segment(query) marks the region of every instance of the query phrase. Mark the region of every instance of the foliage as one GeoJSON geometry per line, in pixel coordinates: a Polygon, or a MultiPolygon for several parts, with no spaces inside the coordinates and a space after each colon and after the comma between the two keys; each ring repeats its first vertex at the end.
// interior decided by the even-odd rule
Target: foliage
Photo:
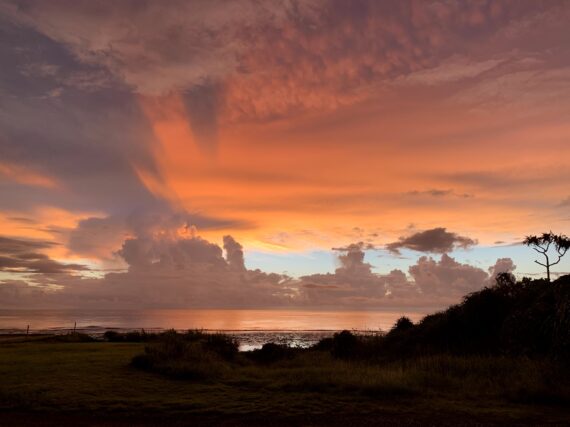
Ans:
{"type": "Polygon", "coordinates": [[[555,234],[551,231],[540,235],[533,235],[527,236],[522,243],[532,248],[538,253],[545,257],[545,263],[535,260],[536,263],[546,268],[547,276],[547,280],[550,281],[550,268],[559,263],[570,247],[570,238],[562,234],[555,234]],[[549,250],[553,248],[557,257],[557,260],[553,262],[550,259],[549,250]]]}
{"type": "Polygon", "coordinates": [[[347,359],[355,356],[358,352],[360,346],[360,342],[357,337],[350,332],[345,330],[339,333],[335,333],[333,337],[333,343],[331,351],[331,354],[335,357],[343,359],[347,359]]]}
{"type": "Polygon", "coordinates": [[[147,333],[144,329],[140,331],[131,331],[122,333],[115,331],[110,330],[105,332],[103,337],[106,341],[113,342],[147,342],[157,340],[160,334],[154,333],[147,333]]]}
{"type": "Polygon", "coordinates": [[[415,325],[413,323],[408,317],[404,316],[397,320],[394,326],[391,330],[392,333],[400,333],[404,331],[406,331],[410,329],[415,325]]]}
{"type": "Polygon", "coordinates": [[[234,339],[226,335],[218,334],[208,334],[197,331],[190,331],[184,334],[171,330],[158,335],[156,341],[146,346],[144,353],[136,356],[132,359],[132,365],[140,369],[158,372],[171,377],[182,379],[202,379],[219,377],[227,367],[227,362],[233,359],[238,351],[238,344],[234,339]]]}
{"type": "Polygon", "coordinates": [[[45,341],[59,342],[76,343],[87,343],[96,341],[96,339],[87,334],[83,333],[75,332],[70,332],[70,333],[58,335],[54,335],[47,337],[45,341]]]}
{"type": "Polygon", "coordinates": [[[406,357],[410,358],[430,354],[480,355],[525,355],[533,357],[546,356],[562,360],[570,358],[570,276],[563,276],[548,286],[546,281],[525,279],[517,283],[511,274],[498,275],[496,285],[471,294],[465,297],[462,303],[451,307],[444,311],[427,316],[416,325],[402,317],[385,337],[360,337],[345,331],[334,336],[332,342],[320,342],[314,349],[329,347],[333,357],[346,360],[356,359],[374,361],[387,361],[406,357]]]}
{"type": "Polygon", "coordinates": [[[252,360],[259,363],[266,364],[272,363],[283,360],[288,359],[292,359],[298,351],[298,349],[292,348],[286,345],[282,345],[273,343],[265,343],[261,349],[257,349],[250,352],[248,352],[248,357],[252,360]]]}

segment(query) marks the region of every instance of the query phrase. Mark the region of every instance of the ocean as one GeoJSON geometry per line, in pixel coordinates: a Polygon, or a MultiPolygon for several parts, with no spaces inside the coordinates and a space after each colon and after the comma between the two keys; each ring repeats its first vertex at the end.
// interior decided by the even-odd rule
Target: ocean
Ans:
{"type": "Polygon", "coordinates": [[[233,309],[154,309],[132,310],[92,310],[76,309],[54,310],[15,310],[5,309],[0,311],[0,334],[9,334],[25,332],[29,325],[30,333],[66,333],[73,330],[100,337],[106,330],[126,331],[143,329],[148,332],[153,332],[171,329],[181,330],[196,329],[213,332],[223,332],[234,336],[240,343],[240,350],[248,350],[261,347],[264,343],[273,342],[303,347],[309,346],[338,331],[346,329],[359,333],[379,333],[389,330],[398,318],[404,315],[415,321],[421,320],[425,313],[405,311],[329,311],[288,310],[280,309],[271,310],[233,309]]]}

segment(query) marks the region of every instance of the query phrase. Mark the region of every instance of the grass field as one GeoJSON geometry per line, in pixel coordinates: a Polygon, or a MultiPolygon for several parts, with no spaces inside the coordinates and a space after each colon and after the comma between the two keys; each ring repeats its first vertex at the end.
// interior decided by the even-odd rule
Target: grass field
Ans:
{"type": "MultiPolygon", "coordinates": [[[[511,423],[516,422],[549,423],[564,423],[570,421],[566,398],[565,380],[550,365],[525,359],[435,356],[403,363],[371,364],[335,360],[326,352],[309,352],[266,366],[259,366],[248,361],[242,355],[215,380],[177,380],[133,368],[130,364],[132,358],[143,351],[144,345],[137,343],[75,343],[32,341],[30,342],[0,342],[0,416],[21,425],[33,413],[45,421],[44,414],[54,417],[96,414],[106,419],[132,415],[147,420],[157,416],[224,420],[227,425],[256,424],[251,419],[266,420],[269,415],[273,421],[293,419],[313,419],[312,424],[340,425],[345,417],[367,420],[396,420],[395,425],[410,425],[402,420],[434,420],[451,424],[477,422],[511,423]]],[[[38,419],[31,419],[30,424],[38,424],[38,419]]],[[[53,424],[66,424],[61,420],[53,424]]]]}

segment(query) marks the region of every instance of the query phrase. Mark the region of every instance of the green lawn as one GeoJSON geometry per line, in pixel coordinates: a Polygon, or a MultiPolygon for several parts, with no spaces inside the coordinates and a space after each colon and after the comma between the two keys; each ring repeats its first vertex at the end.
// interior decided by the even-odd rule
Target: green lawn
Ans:
{"type": "MultiPolygon", "coordinates": [[[[535,387],[536,378],[527,378],[533,371],[543,369],[540,364],[528,361],[515,362],[504,359],[426,359],[408,366],[401,364],[382,366],[335,361],[326,353],[314,352],[266,367],[244,362],[237,363],[216,382],[172,380],[157,374],[144,372],[129,366],[132,356],[142,352],[144,345],[133,343],[55,343],[37,342],[0,343],[0,408],[5,413],[12,411],[40,411],[68,413],[85,412],[103,414],[135,413],[139,414],[212,414],[223,417],[271,414],[276,417],[288,417],[306,414],[379,414],[387,417],[402,416],[508,422],[517,421],[564,422],[570,419],[564,403],[548,404],[518,402],[510,398],[514,390],[535,387]]],[[[544,392],[544,383],[536,390],[527,391],[532,396],[544,392]]]]}

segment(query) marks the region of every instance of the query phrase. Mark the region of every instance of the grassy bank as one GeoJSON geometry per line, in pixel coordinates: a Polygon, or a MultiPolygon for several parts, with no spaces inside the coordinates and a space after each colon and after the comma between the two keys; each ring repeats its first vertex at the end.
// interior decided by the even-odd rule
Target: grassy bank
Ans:
{"type": "Polygon", "coordinates": [[[85,412],[101,414],[204,414],[228,418],[249,416],[253,414],[270,414],[276,418],[326,414],[359,414],[363,417],[376,416],[436,417],[441,421],[454,419],[505,422],[520,421],[563,422],[568,416],[565,403],[552,398],[553,386],[562,373],[554,371],[553,365],[538,360],[488,357],[435,356],[385,364],[372,364],[340,360],[323,351],[308,351],[283,360],[261,365],[242,354],[238,355],[216,379],[176,380],[164,375],[137,369],[131,365],[131,359],[143,351],[144,345],[137,343],[97,343],[26,342],[0,345],[0,406],[3,412],[12,411],[85,412]]]}

